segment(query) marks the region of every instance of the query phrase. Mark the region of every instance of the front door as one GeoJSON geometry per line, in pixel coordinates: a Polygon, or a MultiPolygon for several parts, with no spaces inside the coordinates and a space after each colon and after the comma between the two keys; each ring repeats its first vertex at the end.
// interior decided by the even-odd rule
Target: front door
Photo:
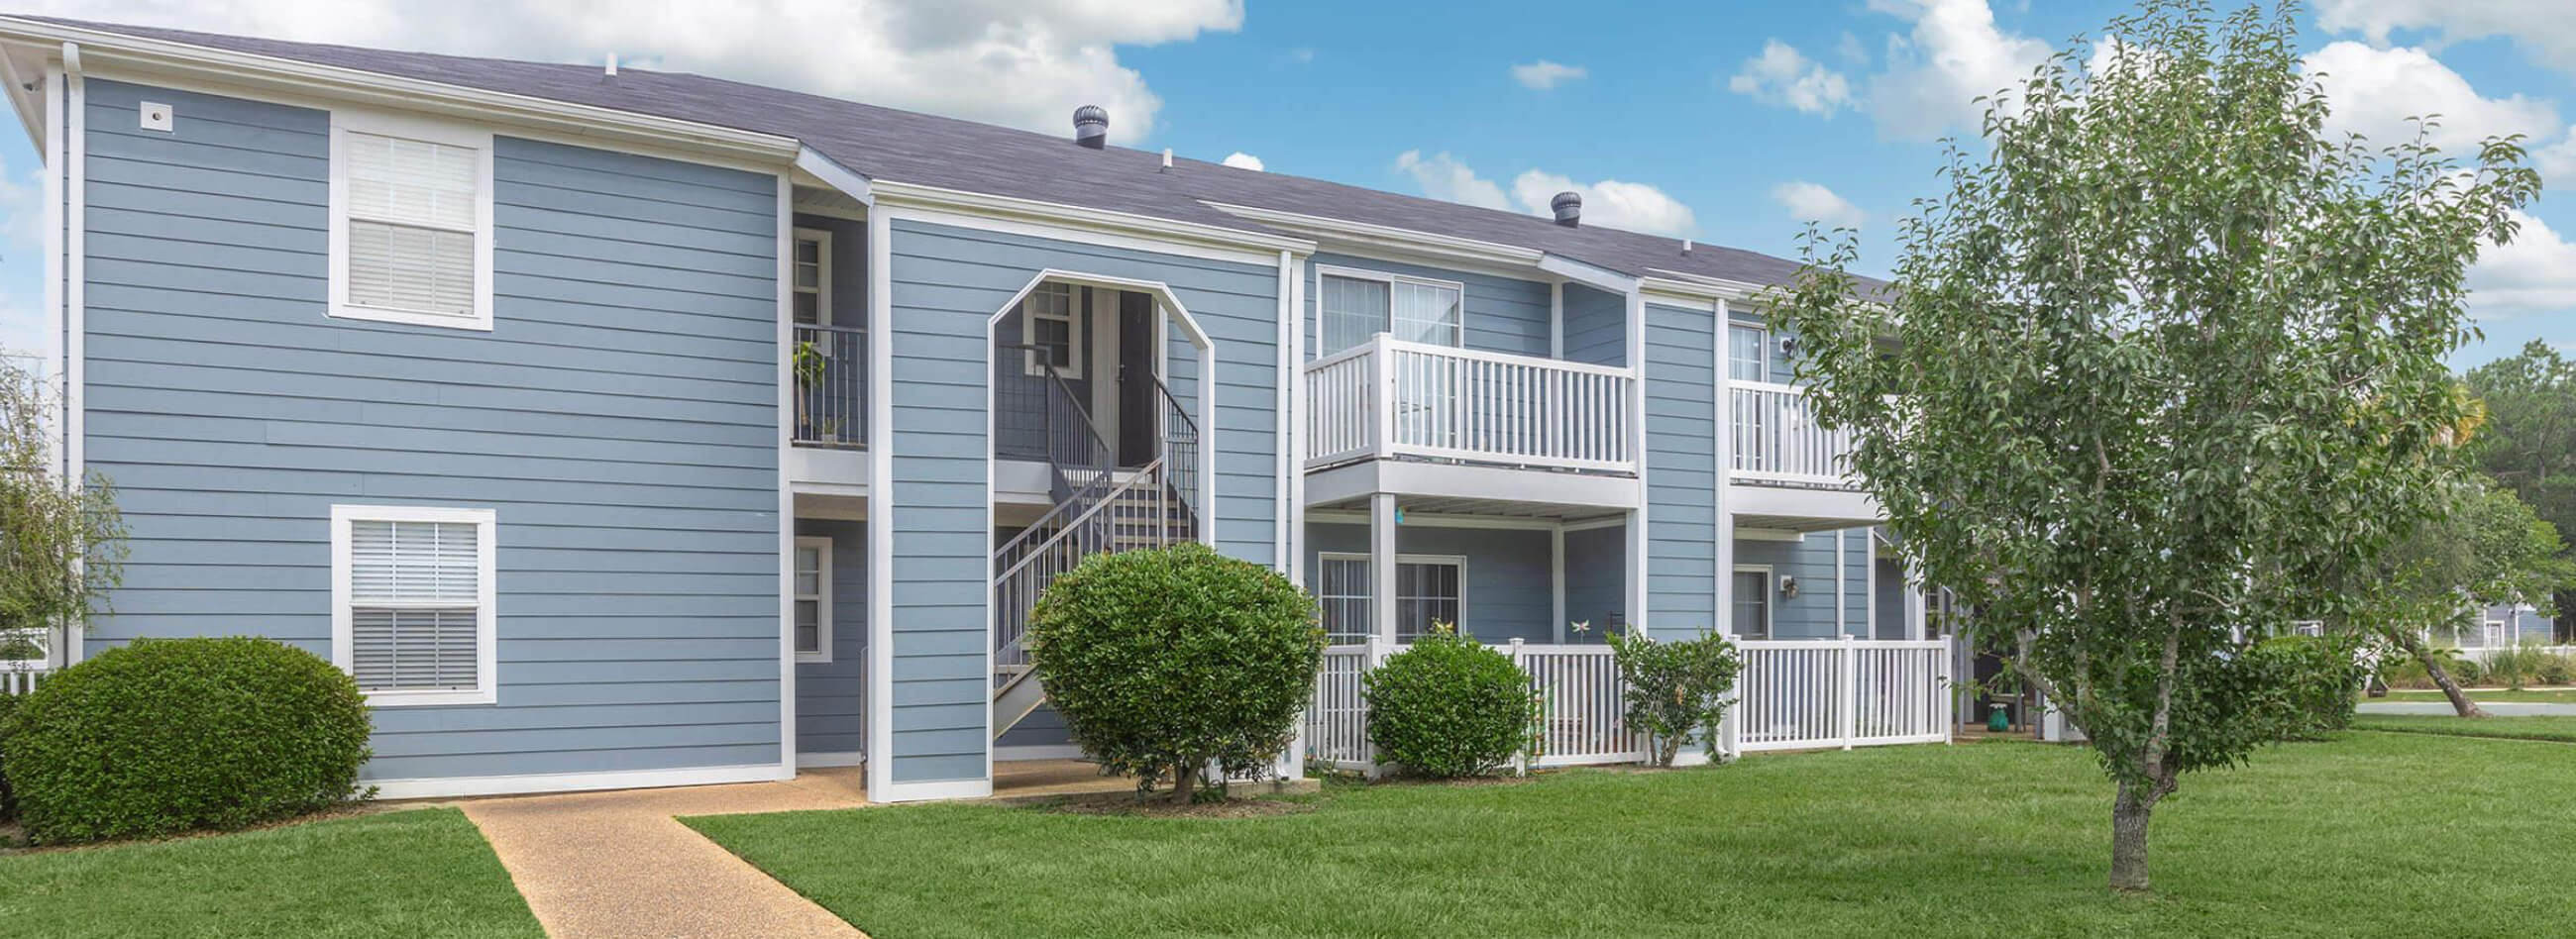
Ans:
{"type": "Polygon", "coordinates": [[[1118,293],[1118,345],[1119,349],[1117,447],[1121,467],[1141,467],[1156,457],[1159,393],[1155,386],[1156,340],[1155,301],[1151,295],[1138,292],[1118,293]]]}

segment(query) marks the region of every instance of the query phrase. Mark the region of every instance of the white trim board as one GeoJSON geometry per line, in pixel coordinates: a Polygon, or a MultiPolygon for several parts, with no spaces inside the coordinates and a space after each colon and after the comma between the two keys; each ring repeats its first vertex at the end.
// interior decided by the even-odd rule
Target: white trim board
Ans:
{"type": "Polygon", "coordinates": [[[793,776],[782,772],[781,764],[767,764],[577,773],[362,780],[359,784],[374,786],[381,800],[467,797],[602,790],[652,788],[782,780],[793,776]]]}

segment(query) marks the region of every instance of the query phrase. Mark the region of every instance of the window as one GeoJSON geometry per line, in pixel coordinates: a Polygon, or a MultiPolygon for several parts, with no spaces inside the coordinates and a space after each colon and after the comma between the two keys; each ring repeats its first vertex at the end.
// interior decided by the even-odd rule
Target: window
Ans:
{"type": "Polygon", "coordinates": [[[495,701],[494,513],[489,510],[347,505],[333,507],[333,663],[352,674],[373,705],[487,704],[495,701]]]}
{"type": "Polygon", "coordinates": [[[1370,634],[1370,569],[1367,555],[1321,554],[1315,570],[1316,589],[1322,624],[1327,634],[1328,644],[1351,644],[1364,642],[1370,634]]]}
{"type": "Polygon", "coordinates": [[[1397,641],[1409,642],[1431,633],[1435,624],[1461,626],[1464,558],[1418,558],[1406,556],[1400,558],[1397,567],[1397,641]]]}
{"type": "Polygon", "coordinates": [[[1771,570],[1766,567],[1738,567],[1733,575],[1731,631],[1736,638],[1761,640],[1770,638],[1772,609],[1771,600],[1771,570]]]}
{"type": "Polygon", "coordinates": [[[1389,332],[1395,339],[1454,347],[1463,345],[1463,284],[1355,270],[1323,268],[1318,288],[1318,358],[1368,342],[1376,332],[1389,332]]]}
{"type": "Polygon", "coordinates": [[[801,662],[832,662],[833,610],[831,576],[833,543],[829,537],[798,537],[795,542],[794,563],[794,638],[796,659],[801,662]]]}
{"type": "Polygon", "coordinates": [[[800,325],[827,325],[831,324],[830,277],[830,232],[821,230],[798,228],[793,231],[792,294],[793,322],[800,325]]]}
{"type": "Polygon", "coordinates": [[[1033,376],[1045,376],[1044,364],[1051,363],[1063,377],[1076,380],[1082,377],[1083,354],[1075,287],[1062,283],[1044,283],[1035,288],[1022,302],[1023,343],[1036,349],[1027,356],[1026,373],[1033,376]]]}
{"type": "Polygon", "coordinates": [[[491,134],[428,121],[348,111],[334,111],[330,169],[330,314],[337,317],[473,329],[491,329],[491,134]]]}
{"type": "Polygon", "coordinates": [[[1765,382],[1769,381],[1767,331],[1761,327],[1730,323],[1728,331],[1728,376],[1729,380],[1765,382]]]}
{"type": "MultiPolygon", "coordinates": [[[[1408,643],[1431,632],[1434,623],[1459,625],[1463,610],[1464,557],[1400,554],[1397,566],[1395,640],[1408,643]]],[[[1370,556],[1353,553],[1319,553],[1315,570],[1316,594],[1329,643],[1359,643],[1372,635],[1370,556]]]]}

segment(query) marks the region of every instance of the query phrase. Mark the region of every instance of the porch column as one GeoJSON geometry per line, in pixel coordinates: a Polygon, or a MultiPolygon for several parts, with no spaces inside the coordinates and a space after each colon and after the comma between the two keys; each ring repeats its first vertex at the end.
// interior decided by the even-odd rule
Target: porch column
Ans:
{"type": "Polygon", "coordinates": [[[1370,524],[1371,528],[1370,577],[1371,624],[1373,633],[1385,641],[1392,642],[1396,639],[1397,529],[1396,521],[1397,497],[1390,493],[1376,493],[1371,496],[1370,524]]]}
{"type": "Polygon", "coordinates": [[[1919,640],[1926,638],[1926,605],[1925,586],[1913,565],[1907,564],[1905,568],[1905,617],[1906,639],[1919,640]]]}
{"type": "Polygon", "coordinates": [[[1642,508],[1628,512],[1626,522],[1627,545],[1625,573],[1625,600],[1627,628],[1637,634],[1653,635],[1652,625],[1648,620],[1648,544],[1647,511],[1642,508]]]}

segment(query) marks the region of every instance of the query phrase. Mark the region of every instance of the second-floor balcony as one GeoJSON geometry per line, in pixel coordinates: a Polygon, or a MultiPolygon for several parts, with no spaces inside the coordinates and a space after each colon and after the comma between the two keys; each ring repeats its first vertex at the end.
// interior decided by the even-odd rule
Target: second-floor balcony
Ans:
{"type": "Polygon", "coordinates": [[[825,325],[798,324],[794,326],[791,365],[794,409],[791,441],[800,446],[856,448],[865,447],[867,406],[867,352],[864,329],[825,325]]]}
{"type": "Polygon", "coordinates": [[[1306,466],[1309,470],[1369,459],[1429,459],[1521,467],[1634,474],[1638,466],[1638,437],[1632,426],[1632,397],[1638,393],[1636,374],[1629,369],[1404,341],[1380,333],[1369,342],[1308,363],[1305,376],[1306,466]]]}
{"type": "Polygon", "coordinates": [[[1730,446],[1730,476],[1737,483],[1852,488],[1845,463],[1854,441],[1850,429],[1828,429],[1818,422],[1804,389],[1793,385],[1736,380],[1728,383],[1726,435],[1730,446]]]}

